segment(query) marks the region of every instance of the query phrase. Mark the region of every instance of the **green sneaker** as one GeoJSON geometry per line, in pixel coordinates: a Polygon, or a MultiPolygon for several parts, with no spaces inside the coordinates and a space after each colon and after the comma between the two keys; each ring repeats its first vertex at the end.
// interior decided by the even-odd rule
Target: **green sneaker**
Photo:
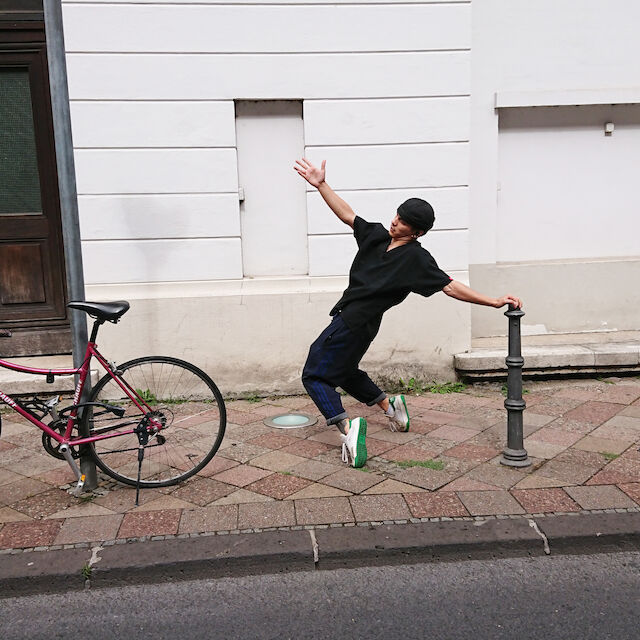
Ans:
{"type": "Polygon", "coordinates": [[[398,395],[390,398],[389,401],[394,410],[394,415],[388,419],[390,419],[390,427],[392,431],[396,431],[405,432],[409,431],[410,423],[409,415],[404,395],[398,395]]]}
{"type": "Polygon", "coordinates": [[[348,463],[351,459],[351,465],[356,468],[363,467],[367,459],[366,437],[367,423],[364,418],[356,418],[350,421],[349,430],[347,435],[340,435],[342,442],[342,461],[348,463]]]}

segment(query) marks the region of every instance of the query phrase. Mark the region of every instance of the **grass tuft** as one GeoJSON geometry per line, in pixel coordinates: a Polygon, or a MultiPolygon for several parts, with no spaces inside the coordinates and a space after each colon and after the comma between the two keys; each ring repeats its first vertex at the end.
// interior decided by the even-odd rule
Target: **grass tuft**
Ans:
{"type": "MultiPolygon", "coordinates": [[[[189,402],[190,398],[178,397],[158,398],[153,392],[148,389],[143,390],[141,389],[136,389],[135,392],[145,402],[152,405],[162,404],[163,405],[182,404],[189,402]]],[[[110,403],[114,405],[118,403],[110,403]]]]}
{"type": "Polygon", "coordinates": [[[414,467],[419,467],[428,468],[434,470],[443,470],[445,466],[444,461],[430,459],[425,461],[409,460],[401,461],[397,461],[396,465],[404,469],[414,467]]]}
{"type": "MultiPolygon", "coordinates": [[[[504,397],[507,397],[508,393],[508,389],[506,384],[503,384],[501,388],[501,392],[504,397]]],[[[529,393],[529,390],[523,388],[522,390],[522,394],[524,395],[529,393]]]]}
{"type": "Polygon", "coordinates": [[[81,573],[82,577],[86,580],[90,580],[92,573],[92,566],[87,563],[85,563],[81,569],[81,573]]]}
{"type": "Polygon", "coordinates": [[[434,383],[428,386],[426,390],[431,393],[445,394],[456,393],[461,393],[466,389],[467,385],[461,382],[447,382],[442,384],[438,384],[434,383]]]}
{"type": "Polygon", "coordinates": [[[428,382],[411,377],[406,383],[401,377],[394,383],[386,385],[390,393],[396,394],[401,393],[414,393],[418,394],[427,392],[440,394],[459,393],[464,391],[468,386],[464,383],[456,381],[451,381],[442,383],[438,383],[434,381],[428,382]]]}

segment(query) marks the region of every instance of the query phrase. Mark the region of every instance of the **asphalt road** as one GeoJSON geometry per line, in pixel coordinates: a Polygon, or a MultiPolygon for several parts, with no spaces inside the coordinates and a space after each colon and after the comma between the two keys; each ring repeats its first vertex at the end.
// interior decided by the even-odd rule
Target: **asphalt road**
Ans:
{"type": "Polygon", "coordinates": [[[640,553],[625,553],[451,562],[255,576],[106,589],[94,589],[55,595],[42,595],[0,600],[0,638],[56,638],[94,640],[125,638],[145,639],[220,638],[299,639],[312,638],[423,639],[454,640],[463,639],[590,640],[636,640],[640,635],[640,553]]]}

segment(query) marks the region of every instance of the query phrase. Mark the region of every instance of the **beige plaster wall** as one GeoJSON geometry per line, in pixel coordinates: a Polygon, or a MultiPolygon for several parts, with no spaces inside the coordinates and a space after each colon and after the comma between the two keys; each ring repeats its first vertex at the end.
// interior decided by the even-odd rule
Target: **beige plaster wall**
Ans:
{"type": "MultiPolygon", "coordinates": [[[[225,394],[254,393],[303,393],[300,376],[309,346],[330,320],[328,312],[339,296],[339,292],[332,292],[264,295],[141,299],[131,299],[131,308],[117,327],[107,324],[102,329],[98,340],[100,349],[118,362],[144,355],[172,355],[193,362],[210,374],[225,394]]],[[[376,380],[417,377],[442,381],[454,379],[453,354],[469,349],[470,340],[470,306],[438,294],[426,300],[413,294],[401,305],[386,314],[379,334],[362,364],[376,380]]]]}
{"type": "MultiPolygon", "coordinates": [[[[498,295],[504,293],[512,293],[523,299],[525,315],[521,323],[523,335],[540,335],[550,333],[572,333],[593,331],[640,330],[640,289],[637,285],[640,280],[640,258],[615,259],[535,262],[527,263],[479,264],[470,266],[470,280],[472,288],[498,295]]],[[[472,325],[472,338],[506,335],[508,329],[507,320],[496,310],[473,306],[471,311],[472,325]]]]}

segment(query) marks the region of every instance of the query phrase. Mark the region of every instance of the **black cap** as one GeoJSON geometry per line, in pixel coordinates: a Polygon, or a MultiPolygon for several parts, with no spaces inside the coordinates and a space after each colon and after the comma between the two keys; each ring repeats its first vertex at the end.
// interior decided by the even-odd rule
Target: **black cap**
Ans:
{"type": "Polygon", "coordinates": [[[410,198],[400,205],[397,210],[397,213],[402,220],[416,229],[425,232],[429,231],[433,226],[435,219],[434,211],[431,205],[423,199],[417,198],[410,198]]]}

